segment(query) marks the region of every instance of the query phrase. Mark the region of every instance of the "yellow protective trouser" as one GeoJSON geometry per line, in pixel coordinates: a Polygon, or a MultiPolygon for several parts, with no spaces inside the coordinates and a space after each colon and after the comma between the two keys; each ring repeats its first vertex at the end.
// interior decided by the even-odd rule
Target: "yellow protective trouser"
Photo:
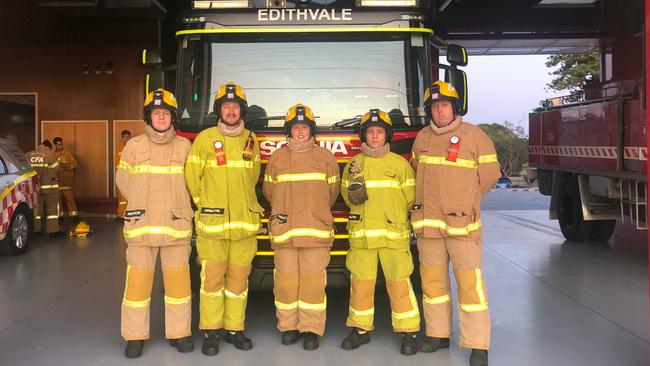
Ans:
{"type": "Polygon", "coordinates": [[[156,260],[159,250],[164,281],[165,325],[165,338],[170,339],[177,339],[191,335],[191,295],[189,265],[189,257],[191,248],[188,242],[188,245],[156,246],[128,246],[126,255],[127,263],[126,285],[122,302],[121,323],[121,335],[126,340],[149,340],[149,326],[151,294],[156,260]]]}
{"type": "Polygon", "coordinates": [[[75,216],[79,216],[74,198],[73,191],[70,189],[60,189],[60,197],[59,201],[62,206],[65,202],[65,210],[60,208],[59,215],[61,216],[65,216],[66,212],[69,217],[75,216]]]}
{"type": "Polygon", "coordinates": [[[34,229],[35,232],[42,232],[43,222],[45,220],[45,234],[54,233],[60,231],[58,220],[59,216],[58,207],[58,195],[55,191],[54,193],[43,194],[39,194],[39,204],[35,212],[34,229]]]}
{"type": "Polygon", "coordinates": [[[199,235],[197,239],[197,251],[201,261],[200,314],[199,328],[203,330],[219,329],[224,328],[231,331],[239,331],[244,330],[245,316],[248,294],[248,279],[251,268],[251,264],[257,249],[257,240],[255,236],[239,240],[218,240],[206,238],[199,235]]]}
{"type": "Polygon", "coordinates": [[[118,192],[118,199],[117,216],[121,218],[125,217],[124,216],[124,213],[126,209],[128,203],[126,199],[122,194],[118,192]]]}
{"type": "Polygon", "coordinates": [[[460,338],[460,347],[465,348],[488,349],[490,344],[490,332],[491,325],[485,285],[481,269],[482,265],[482,244],[480,240],[471,240],[448,237],[444,238],[428,239],[420,238],[417,243],[420,257],[420,269],[422,282],[424,315],[426,323],[426,335],[431,337],[448,338],[452,332],[452,318],[451,295],[448,269],[450,259],[452,264],[458,288],[458,298],[460,338]]]}
{"type": "Polygon", "coordinates": [[[387,290],[390,300],[392,325],[395,332],[418,332],[420,328],[420,315],[416,298],[410,280],[410,276],[414,267],[410,251],[408,249],[400,250],[389,248],[369,249],[351,248],[346,259],[346,266],[351,273],[351,288],[349,313],[346,324],[350,327],[355,327],[370,331],[374,329],[374,295],[376,279],[378,268],[378,261],[380,261],[386,281],[387,290]]]}
{"type": "Polygon", "coordinates": [[[329,248],[325,247],[318,248],[284,248],[275,250],[274,293],[275,297],[276,315],[278,319],[277,327],[281,331],[297,330],[301,332],[311,332],[322,336],[325,330],[327,301],[325,292],[326,282],[326,268],[330,260],[329,248]]]}

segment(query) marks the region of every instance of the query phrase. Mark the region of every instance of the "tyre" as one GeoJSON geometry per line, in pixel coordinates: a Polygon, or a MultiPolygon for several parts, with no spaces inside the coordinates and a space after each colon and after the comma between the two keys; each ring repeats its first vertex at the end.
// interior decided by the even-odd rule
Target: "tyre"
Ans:
{"type": "Polygon", "coordinates": [[[20,204],[14,212],[9,225],[7,234],[0,244],[0,249],[4,255],[22,255],[28,250],[29,239],[33,229],[33,214],[31,209],[25,204],[20,204]]]}
{"type": "Polygon", "coordinates": [[[592,227],[589,237],[589,240],[596,242],[606,242],[610,239],[613,234],[615,230],[616,224],[616,220],[597,220],[597,221],[591,221],[592,227]]]}
{"type": "Polygon", "coordinates": [[[582,212],[582,207],[576,179],[572,176],[572,182],[566,185],[564,190],[560,195],[558,205],[558,219],[561,231],[566,239],[572,241],[584,241],[589,240],[593,222],[584,220],[582,212]]]}

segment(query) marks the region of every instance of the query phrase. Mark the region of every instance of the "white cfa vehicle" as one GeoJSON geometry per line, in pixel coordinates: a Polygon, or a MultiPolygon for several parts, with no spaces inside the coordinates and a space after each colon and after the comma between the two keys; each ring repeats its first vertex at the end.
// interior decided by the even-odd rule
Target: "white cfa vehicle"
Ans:
{"type": "Polygon", "coordinates": [[[0,198],[1,202],[0,229],[0,250],[3,254],[18,255],[22,254],[27,250],[30,236],[32,232],[35,207],[38,203],[38,179],[36,173],[26,159],[25,155],[14,143],[7,139],[0,137],[0,198]]]}

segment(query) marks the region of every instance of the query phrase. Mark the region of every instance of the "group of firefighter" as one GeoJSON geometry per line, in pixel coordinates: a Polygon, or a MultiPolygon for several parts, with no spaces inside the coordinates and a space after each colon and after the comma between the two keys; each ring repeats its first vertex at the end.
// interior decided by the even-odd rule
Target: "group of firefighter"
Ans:
{"type": "MultiPolygon", "coordinates": [[[[331,208],[340,192],[350,209],[348,225],[350,249],[345,263],[351,274],[351,291],[347,325],[353,329],[340,346],[349,351],[369,342],[374,320],[374,294],[378,265],[380,261],[390,299],[393,330],[401,335],[401,354],[408,355],[448,348],[452,331],[451,293],[448,267],[451,260],[458,287],[460,347],[472,349],[470,365],[486,365],[490,338],[490,320],[481,260],[482,254],[480,207],[482,197],[501,175],[492,140],[476,126],[463,122],[459,114],[460,104],[457,91],[449,84],[438,80],[425,91],[424,107],[429,124],[417,134],[410,162],[389,150],[393,131],[391,118],[382,110],[372,109],[360,120],[361,153],[353,157],[344,168],[342,178],[335,156],[315,143],[317,130],[313,110],[299,103],[289,109],[283,121],[288,143],[273,153],[263,175],[263,193],[272,207],[267,229],[274,252],[274,292],[278,328],[284,345],[295,344],[302,336],[304,350],[316,350],[325,329],[327,301],[325,292],[326,278],[334,232],[331,208]],[[412,232],[417,236],[426,335],[420,338],[420,310],[410,279],[414,267],[409,244],[412,232]]],[[[144,341],[149,339],[149,310],[156,258],[159,251],[164,281],[165,336],[179,352],[191,352],[194,348],[191,329],[190,244],[194,219],[200,274],[200,329],[205,332],[201,351],[206,355],[217,355],[221,338],[241,350],[252,350],[253,342],[244,335],[249,273],[255,253],[263,208],[258,204],[255,188],[260,176],[261,160],[255,134],[244,127],[247,101],[243,88],[232,82],[219,87],[213,102],[218,124],[199,133],[193,143],[175,133],[178,106],[172,93],[160,88],[148,94],[144,103],[145,133],[131,139],[124,148],[116,173],[116,184],[128,203],[124,216],[127,269],[125,289],[122,302],[121,333],[127,343],[125,353],[129,359],[141,356],[144,341]]]]}
{"type": "Polygon", "coordinates": [[[77,162],[73,154],[68,150],[64,148],[62,137],[55,137],[52,142],[45,140],[34,150],[27,153],[26,158],[38,175],[39,179],[39,196],[38,205],[34,213],[34,231],[43,233],[53,237],[65,235],[61,230],[59,224],[60,219],[66,215],[72,218],[73,222],[78,222],[78,213],[73,194],[74,174],[77,168],[77,162]]]}

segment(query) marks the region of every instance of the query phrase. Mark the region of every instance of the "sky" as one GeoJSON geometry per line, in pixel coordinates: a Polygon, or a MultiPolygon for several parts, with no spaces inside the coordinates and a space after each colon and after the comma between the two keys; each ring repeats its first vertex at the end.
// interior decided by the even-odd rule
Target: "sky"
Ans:
{"type": "Polygon", "coordinates": [[[548,73],[553,70],[546,67],[545,62],[548,56],[544,55],[532,55],[518,56],[470,56],[468,65],[462,69],[467,73],[469,94],[469,110],[464,120],[477,124],[482,123],[502,123],[506,121],[522,126],[528,131],[528,113],[534,108],[538,107],[541,100],[552,97],[569,94],[565,92],[548,91],[546,84],[550,82],[552,78],[548,73]]]}

